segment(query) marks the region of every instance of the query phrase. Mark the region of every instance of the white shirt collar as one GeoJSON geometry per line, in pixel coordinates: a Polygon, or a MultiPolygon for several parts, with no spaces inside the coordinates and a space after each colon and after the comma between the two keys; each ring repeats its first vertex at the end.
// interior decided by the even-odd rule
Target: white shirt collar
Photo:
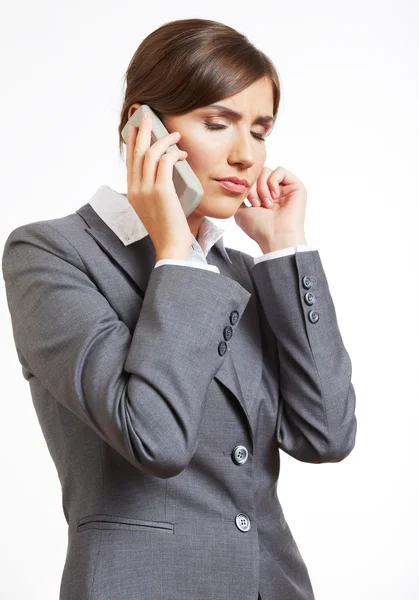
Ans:
{"type": "MultiPolygon", "coordinates": [[[[101,218],[126,246],[135,242],[148,235],[146,228],[125,195],[112,189],[106,185],[101,185],[89,201],[90,205],[101,218]]],[[[225,232],[225,230],[217,226],[208,218],[204,216],[198,234],[198,240],[193,235],[193,243],[191,249],[190,259],[199,260],[207,264],[206,257],[209,251],[216,242],[221,238],[221,252],[228,262],[233,264],[225,249],[222,238],[225,232]]]]}

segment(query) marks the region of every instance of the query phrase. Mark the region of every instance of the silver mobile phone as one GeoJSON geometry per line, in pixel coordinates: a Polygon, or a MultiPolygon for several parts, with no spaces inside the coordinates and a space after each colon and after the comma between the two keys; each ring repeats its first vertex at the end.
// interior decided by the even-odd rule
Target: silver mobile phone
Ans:
{"type": "MultiPolygon", "coordinates": [[[[173,183],[181,205],[186,217],[189,216],[197,206],[202,198],[204,193],[201,183],[186,160],[186,159],[176,161],[173,167],[173,183]]],[[[127,122],[122,131],[123,140],[127,143],[128,132],[130,125],[139,126],[142,113],[145,109],[150,113],[152,118],[151,139],[151,144],[169,134],[161,120],[151,108],[147,105],[143,104],[138,108],[127,122]]],[[[179,148],[174,144],[167,148],[166,152],[172,151],[179,148]]]]}

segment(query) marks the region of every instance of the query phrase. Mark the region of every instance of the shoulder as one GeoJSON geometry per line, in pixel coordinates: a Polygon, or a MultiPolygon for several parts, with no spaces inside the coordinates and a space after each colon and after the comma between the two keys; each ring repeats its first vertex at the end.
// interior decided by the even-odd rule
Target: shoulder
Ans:
{"type": "Polygon", "coordinates": [[[4,244],[2,256],[2,261],[3,273],[7,266],[10,257],[30,259],[31,253],[46,252],[50,252],[64,259],[74,261],[80,266],[81,260],[77,251],[71,241],[77,228],[80,230],[80,219],[76,213],[72,213],[63,217],[46,220],[35,221],[22,224],[14,228],[8,235],[4,244]]]}
{"type": "Polygon", "coordinates": [[[46,236],[60,234],[65,236],[81,226],[82,222],[84,223],[77,213],[73,212],[65,216],[46,220],[40,220],[22,224],[13,229],[9,234],[7,240],[26,233],[29,235],[43,232],[46,236]]]}

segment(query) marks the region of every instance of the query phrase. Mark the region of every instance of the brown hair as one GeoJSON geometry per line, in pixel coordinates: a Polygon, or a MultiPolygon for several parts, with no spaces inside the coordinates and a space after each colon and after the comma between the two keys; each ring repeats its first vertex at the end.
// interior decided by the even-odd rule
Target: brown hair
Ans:
{"type": "Polygon", "coordinates": [[[216,21],[196,18],[167,22],[145,38],[135,52],[125,73],[126,89],[120,116],[119,133],[119,151],[121,157],[124,140],[121,132],[128,120],[129,108],[136,103],[149,105],[164,123],[164,115],[179,115],[224,99],[238,93],[258,80],[266,77],[272,81],[273,93],[273,114],[276,121],[280,98],[280,85],[279,76],[273,63],[266,55],[251,44],[247,37],[229,26],[216,21]]]}

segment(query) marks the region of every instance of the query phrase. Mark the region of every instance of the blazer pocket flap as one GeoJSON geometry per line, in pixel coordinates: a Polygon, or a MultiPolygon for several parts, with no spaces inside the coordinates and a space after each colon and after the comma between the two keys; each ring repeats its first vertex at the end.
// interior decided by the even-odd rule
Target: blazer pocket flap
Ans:
{"type": "Polygon", "coordinates": [[[173,534],[174,532],[174,524],[169,522],[147,520],[103,514],[95,514],[85,516],[79,519],[77,527],[77,533],[89,529],[114,529],[134,531],[150,531],[148,532],[158,531],[173,534]]]}

